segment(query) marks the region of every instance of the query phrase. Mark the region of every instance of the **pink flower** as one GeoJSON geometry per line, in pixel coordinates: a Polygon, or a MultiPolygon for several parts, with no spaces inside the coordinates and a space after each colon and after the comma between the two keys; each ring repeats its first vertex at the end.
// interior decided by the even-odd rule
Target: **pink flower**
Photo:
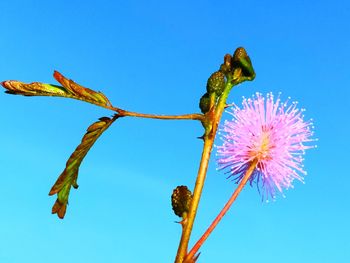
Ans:
{"type": "Polygon", "coordinates": [[[251,99],[244,99],[242,105],[242,110],[237,106],[233,107],[231,114],[233,117],[232,121],[225,121],[223,128],[221,130],[223,133],[223,145],[217,147],[218,163],[218,169],[229,169],[230,177],[233,176],[238,184],[253,160],[257,161],[255,169],[249,180],[251,185],[256,182],[258,189],[261,194],[263,200],[275,199],[277,190],[282,194],[284,188],[287,189],[293,187],[292,182],[296,179],[303,182],[303,177],[306,173],[303,168],[303,157],[305,150],[317,146],[306,144],[316,140],[311,138],[313,134],[311,120],[304,122],[302,113],[305,110],[297,108],[297,101],[288,105],[288,100],[282,103],[279,97],[274,101],[273,93],[267,94],[266,100],[259,92],[251,99]]]}

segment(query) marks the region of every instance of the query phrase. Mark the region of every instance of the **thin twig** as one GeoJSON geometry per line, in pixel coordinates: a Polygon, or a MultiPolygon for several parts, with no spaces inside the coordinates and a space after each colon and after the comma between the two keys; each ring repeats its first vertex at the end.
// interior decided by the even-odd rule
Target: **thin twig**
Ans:
{"type": "Polygon", "coordinates": [[[164,115],[148,114],[133,112],[124,110],[117,108],[113,108],[118,114],[119,116],[124,117],[130,117],[149,118],[153,119],[172,120],[197,120],[201,121],[204,119],[204,115],[202,114],[194,114],[174,115],[164,115]]]}

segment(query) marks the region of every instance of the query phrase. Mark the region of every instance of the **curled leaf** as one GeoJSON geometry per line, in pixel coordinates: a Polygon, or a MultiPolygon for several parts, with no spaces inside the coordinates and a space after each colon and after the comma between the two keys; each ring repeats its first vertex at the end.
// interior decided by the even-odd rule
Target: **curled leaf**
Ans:
{"type": "Polygon", "coordinates": [[[80,165],[86,155],[90,149],[99,137],[118,117],[116,114],[113,118],[103,117],[88,127],[87,131],[78,147],[77,147],[68,160],[65,168],[51,189],[49,195],[57,194],[57,199],[55,203],[52,208],[52,213],[57,214],[60,219],[64,218],[66,211],[68,200],[69,194],[72,186],[76,189],[78,188],[77,179],[80,165]]]}
{"type": "Polygon", "coordinates": [[[5,81],[1,83],[2,86],[8,90],[4,91],[9,94],[19,95],[30,96],[55,96],[68,97],[67,91],[62,87],[54,85],[37,82],[29,83],[31,84],[26,84],[22,82],[17,81],[13,81],[9,80],[11,81],[5,81]]]}
{"type": "Polygon", "coordinates": [[[111,109],[113,107],[107,97],[103,93],[92,90],[84,87],[76,83],[72,80],[67,79],[63,75],[56,71],[54,71],[54,77],[62,86],[37,82],[35,82],[28,84],[18,81],[10,80],[1,82],[2,86],[7,89],[6,93],[17,95],[32,96],[54,96],[70,98],[81,100],[87,102],[103,107],[111,109]]]}
{"type": "Polygon", "coordinates": [[[70,93],[74,95],[78,99],[86,101],[97,105],[110,107],[112,106],[110,102],[106,96],[102,93],[101,92],[97,92],[88,88],[86,88],[76,83],[72,80],[66,78],[61,74],[57,71],[54,71],[54,78],[70,93]]]}

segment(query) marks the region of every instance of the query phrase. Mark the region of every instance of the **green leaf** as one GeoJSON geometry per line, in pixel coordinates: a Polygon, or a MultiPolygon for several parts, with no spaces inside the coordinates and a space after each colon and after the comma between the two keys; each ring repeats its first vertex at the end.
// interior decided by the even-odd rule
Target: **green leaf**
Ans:
{"type": "Polygon", "coordinates": [[[63,75],[56,71],[54,71],[53,77],[63,86],[35,82],[28,84],[18,81],[11,80],[2,82],[1,85],[7,89],[6,93],[17,95],[32,96],[54,96],[70,98],[80,100],[94,104],[106,108],[113,109],[112,105],[108,99],[103,93],[92,90],[84,87],[76,83],[72,80],[67,79],[63,75]]]}
{"type": "Polygon", "coordinates": [[[96,122],[89,126],[86,133],[83,138],[79,146],[77,147],[68,160],[65,168],[51,189],[49,195],[57,194],[57,199],[55,203],[52,208],[52,213],[57,214],[60,219],[64,218],[66,211],[68,200],[69,194],[72,186],[76,189],[78,188],[77,179],[80,165],[86,155],[90,149],[99,137],[118,117],[116,114],[113,118],[103,117],[96,122]]]}

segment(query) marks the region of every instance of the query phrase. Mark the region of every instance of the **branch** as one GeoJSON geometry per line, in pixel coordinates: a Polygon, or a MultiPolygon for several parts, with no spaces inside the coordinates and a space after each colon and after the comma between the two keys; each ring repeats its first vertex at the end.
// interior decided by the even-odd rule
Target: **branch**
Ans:
{"type": "Polygon", "coordinates": [[[104,94],[82,86],[72,80],[68,79],[57,71],[54,71],[54,77],[62,86],[37,82],[27,84],[19,81],[11,80],[1,82],[1,85],[6,89],[6,93],[15,95],[32,96],[49,96],[71,98],[87,102],[117,112],[120,117],[132,117],[147,118],[167,120],[198,120],[202,121],[204,118],[204,114],[166,115],[146,114],[127,111],[113,106],[109,100],[104,94]]]}

